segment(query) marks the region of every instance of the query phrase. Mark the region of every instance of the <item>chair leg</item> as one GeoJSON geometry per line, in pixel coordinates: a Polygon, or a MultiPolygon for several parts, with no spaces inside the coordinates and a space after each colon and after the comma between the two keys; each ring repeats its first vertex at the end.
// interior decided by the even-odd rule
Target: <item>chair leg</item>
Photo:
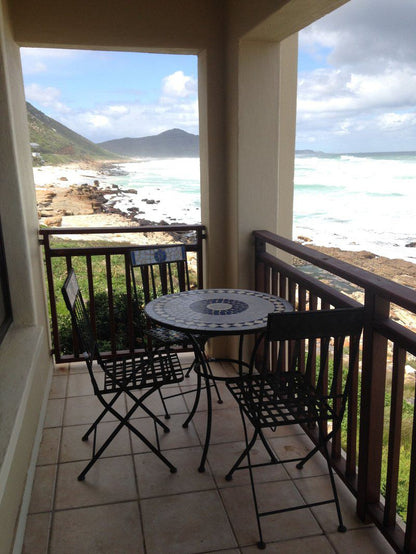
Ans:
{"type": "Polygon", "coordinates": [[[84,434],[82,437],[82,441],[86,441],[93,430],[95,432],[98,425],[109,410],[109,408],[110,407],[114,405],[116,401],[121,395],[123,391],[121,389],[117,394],[116,393],[109,404],[108,404],[109,407],[106,407],[103,410],[93,423],[84,434]]]}
{"type": "MultiPolygon", "coordinates": [[[[155,424],[158,424],[167,434],[171,430],[164,424],[162,420],[158,417],[144,404],[144,400],[156,391],[154,389],[150,389],[143,395],[140,398],[139,406],[146,414],[154,420],[155,424]]],[[[125,390],[126,394],[136,403],[139,401],[131,391],[125,390]]],[[[158,391],[160,392],[160,387],[158,387],[158,391]]]]}
{"type": "Polygon", "coordinates": [[[334,500],[336,507],[339,522],[338,531],[341,532],[346,532],[347,530],[346,526],[344,525],[339,499],[334,476],[330,458],[327,446],[327,442],[324,437],[321,423],[319,425],[320,437],[320,441],[322,444],[322,448],[324,456],[326,460],[332,489],[333,493],[334,500]]]}
{"type": "Polygon", "coordinates": [[[170,419],[171,416],[170,415],[167,408],[165,400],[162,393],[161,389],[158,390],[159,396],[164,410],[165,416],[164,414],[165,419],[170,419]]]}
{"type": "Polygon", "coordinates": [[[246,447],[242,453],[236,461],[230,470],[225,477],[226,481],[231,481],[233,473],[238,469],[241,463],[248,454],[249,450],[253,447],[257,439],[257,437],[259,433],[260,432],[256,429],[251,440],[250,441],[248,445],[246,440],[246,447]]]}
{"type": "Polygon", "coordinates": [[[252,494],[256,516],[259,538],[257,545],[259,549],[266,549],[266,544],[263,539],[262,530],[260,520],[257,497],[255,489],[254,478],[252,466],[251,461],[251,456],[250,452],[253,441],[255,437],[256,433],[254,434],[250,444],[250,446],[248,442],[247,426],[244,415],[241,409],[240,410],[243,423],[244,433],[246,445],[246,451],[248,466],[249,471],[252,494]]]}
{"type": "MultiPolygon", "coordinates": [[[[83,481],[86,475],[91,468],[100,457],[121,429],[125,426],[131,431],[164,463],[169,467],[171,473],[175,473],[177,470],[169,460],[141,433],[128,421],[133,414],[141,405],[143,397],[142,397],[141,401],[136,403],[128,412],[124,417],[122,416],[112,408],[112,403],[109,403],[106,408],[106,411],[110,411],[120,422],[96,453],[95,453],[90,461],[78,477],[78,481],[83,481]]],[[[155,425],[158,419],[155,415],[154,419],[155,425]]],[[[155,392],[152,388],[148,394],[155,392]]],[[[163,427],[167,427],[161,422],[160,422],[163,427]]],[[[148,396],[147,392],[144,398],[148,396]]]]}

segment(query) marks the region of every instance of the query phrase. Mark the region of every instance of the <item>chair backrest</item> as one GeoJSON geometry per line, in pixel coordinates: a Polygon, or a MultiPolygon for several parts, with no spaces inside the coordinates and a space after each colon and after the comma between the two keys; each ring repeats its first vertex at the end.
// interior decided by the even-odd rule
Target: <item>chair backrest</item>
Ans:
{"type": "Polygon", "coordinates": [[[67,307],[70,313],[73,326],[75,328],[79,341],[81,350],[89,369],[93,362],[94,358],[100,360],[100,355],[98,350],[97,343],[92,330],[90,321],[81,292],[74,269],[71,269],[62,288],[62,293],[67,307]]]}
{"type": "Polygon", "coordinates": [[[342,308],[329,310],[269,314],[266,338],[268,343],[279,343],[270,351],[275,353],[277,360],[273,367],[276,372],[285,371],[302,373],[307,382],[322,395],[334,398],[342,398],[345,402],[350,390],[353,373],[357,367],[359,351],[360,338],[364,322],[364,308],[342,308]]]}
{"type": "Polygon", "coordinates": [[[142,290],[145,304],[159,296],[184,291],[190,289],[190,279],[185,246],[181,245],[172,245],[163,247],[140,249],[131,251],[131,270],[134,293],[137,301],[139,301],[138,295],[138,291],[142,290]]]}

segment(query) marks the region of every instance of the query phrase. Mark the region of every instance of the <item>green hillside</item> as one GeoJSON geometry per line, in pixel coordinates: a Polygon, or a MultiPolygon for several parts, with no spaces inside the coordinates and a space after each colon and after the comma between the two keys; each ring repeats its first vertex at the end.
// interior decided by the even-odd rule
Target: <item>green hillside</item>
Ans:
{"type": "Polygon", "coordinates": [[[30,134],[30,140],[34,154],[33,163],[37,165],[45,164],[50,165],[55,165],[77,161],[84,161],[114,159],[114,153],[109,152],[61,124],[43,113],[27,102],[27,111],[30,134]]]}

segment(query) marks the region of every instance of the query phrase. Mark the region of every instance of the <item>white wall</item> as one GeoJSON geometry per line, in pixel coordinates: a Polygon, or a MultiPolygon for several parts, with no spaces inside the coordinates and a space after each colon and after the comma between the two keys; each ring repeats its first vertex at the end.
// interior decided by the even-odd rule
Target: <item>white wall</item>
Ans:
{"type": "Polygon", "coordinates": [[[35,439],[52,369],[52,361],[50,356],[41,259],[37,231],[38,227],[24,95],[19,50],[12,38],[5,5],[0,1],[0,209],[13,314],[13,322],[0,346],[0,519],[1,523],[0,552],[8,552],[13,540],[35,439]]]}

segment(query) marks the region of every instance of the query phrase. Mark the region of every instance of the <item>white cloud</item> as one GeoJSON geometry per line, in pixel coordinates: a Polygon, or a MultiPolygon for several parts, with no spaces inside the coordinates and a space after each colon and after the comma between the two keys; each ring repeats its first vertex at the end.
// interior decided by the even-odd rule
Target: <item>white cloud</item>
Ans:
{"type": "MultiPolygon", "coordinates": [[[[175,127],[197,134],[198,124],[197,80],[182,70],[171,72],[151,83],[151,94],[148,83],[144,85],[130,78],[127,85],[111,82],[107,86],[108,79],[98,80],[85,76],[84,81],[78,85],[77,79],[82,79],[88,67],[93,66],[93,60],[89,54],[84,59],[82,52],[60,50],[22,49],[22,57],[26,86],[26,98],[38,108],[76,132],[95,142],[124,137],[138,137],[156,134],[175,127]],[[73,64],[61,63],[60,58],[61,54],[73,62],[73,55],[79,55],[79,63],[73,64]],[[42,63],[46,70],[43,76],[33,77],[36,64],[40,71],[42,63]],[[60,84],[57,86],[47,86],[52,81],[60,84]],[[90,90],[97,86],[96,95],[90,90]],[[49,73],[53,79],[48,79],[49,73]]],[[[101,53],[104,59],[106,53],[101,53]]]]}
{"type": "Polygon", "coordinates": [[[181,71],[177,71],[172,74],[168,76],[163,79],[163,90],[162,88],[163,97],[168,98],[185,98],[195,94],[197,91],[197,84],[196,80],[189,76],[187,76],[181,71]]]}
{"type": "Polygon", "coordinates": [[[410,127],[416,127],[416,113],[396,113],[392,112],[390,113],[386,113],[379,116],[378,120],[379,128],[387,130],[402,130],[407,129],[410,127]]]}
{"type": "Polygon", "coordinates": [[[82,115],[88,125],[95,129],[103,129],[111,127],[111,122],[109,118],[104,115],[100,114],[93,114],[87,113],[82,115]]]}
{"type": "Polygon", "coordinates": [[[298,149],[314,142],[321,150],[334,151],[409,150],[414,150],[416,136],[414,107],[416,103],[416,35],[414,26],[416,21],[416,2],[412,0],[403,0],[393,3],[389,0],[352,0],[344,6],[318,21],[300,33],[300,52],[307,54],[314,62],[315,68],[302,72],[298,82],[298,124],[297,137],[298,149]]]}
{"type": "Polygon", "coordinates": [[[81,111],[61,117],[59,121],[73,130],[95,142],[100,142],[112,139],[130,137],[139,137],[153,135],[167,130],[176,127],[192,133],[198,134],[198,104],[196,100],[186,100],[181,98],[175,103],[169,103],[118,105],[104,105],[92,111],[81,111]]]}
{"type": "Polygon", "coordinates": [[[54,87],[43,87],[35,83],[25,86],[25,94],[26,98],[29,102],[33,102],[45,109],[51,109],[60,113],[68,113],[70,110],[65,104],[60,101],[61,91],[54,87]]]}

